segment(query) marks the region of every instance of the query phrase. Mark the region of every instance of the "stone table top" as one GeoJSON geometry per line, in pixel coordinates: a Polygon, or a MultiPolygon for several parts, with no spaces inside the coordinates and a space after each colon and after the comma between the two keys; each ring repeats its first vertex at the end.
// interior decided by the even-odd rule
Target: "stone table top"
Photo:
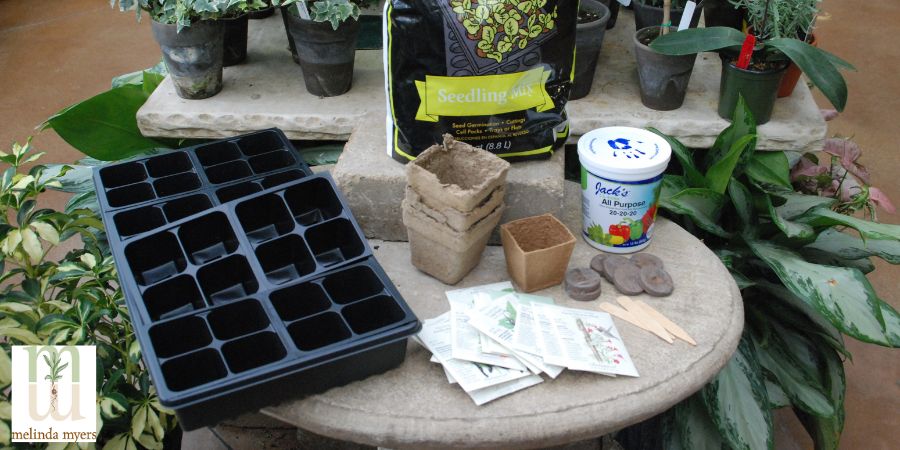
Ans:
{"type": "MultiPolygon", "coordinates": [[[[194,138],[220,138],[272,127],[281,128],[290,139],[347,139],[353,130],[355,122],[365,113],[386,111],[382,54],[380,50],[357,50],[353,86],[349,92],[339,97],[321,98],[306,93],[300,67],[291,60],[281,18],[277,14],[267,19],[250,21],[248,55],[246,63],[224,69],[224,88],[218,95],[204,100],[183,100],[176,95],[171,80],[167,78],[156,90],[137,114],[138,127],[147,136],[194,138]]],[[[698,57],[684,105],[676,111],[661,112],[646,108],[640,102],[635,61],[632,52],[633,12],[621,9],[616,27],[607,31],[591,93],[587,97],[568,103],[572,141],[593,128],[613,125],[643,127],[652,126],[679,139],[689,147],[708,148],[728,122],[717,116],[717,107],[721,64],[715,54],[707,53],[698,57]]],[[[826,134],[826,126],[807,86],[800,82],[791,97],[778,100],[771,121],[759,127],[758,149],[809,151],[820,149],[826,134]]]]}
{"type": "MultiPolygon", "coordinates": [[[[676,285],[674,294],[666,298],[637,296],[683,327],[699,343],[695,348],[679,340],[672,345],[619,319],[614,319],[641,377],[610,377],[567,370],[557,378],[477,407],[458,385],[449,385],[440,366],[429,361],[430,353],[418,344],[408,342],[406,359],[396,370],[299,400],[264,409],[263,413],[298,427],[331,438],[390,448],[536,448],[583,440],[605,434],[656,415],[702,387],[726,364],[738,343],[743,325],[743,304],[736,284],[716,256],[700,241],[670,221],[660,219],[651,246],[646,250],[662,258],[676,285]]],[[[375,255],[420,320],[436,317],[450,308],[443,292],[447,290],[508,280],[502,248],[488,246],[479,265],[456,286],[447,286],[417,270],[411,265],[408,243],[371,241],[375,255]]],[[[601,301],[615,302],[616,290],[604,280],[600,300],[579,303],[568,298],[560,286],[538,291],[538,295],[552,296],[559,305],[596,310],[601,301]]],[[[572,231],[580,230],[580,191],[576,183],[568,183],[565,221],[572,231]]],[[[579,238],[569,267],[586,267],[597,252],[579,238]]]]}

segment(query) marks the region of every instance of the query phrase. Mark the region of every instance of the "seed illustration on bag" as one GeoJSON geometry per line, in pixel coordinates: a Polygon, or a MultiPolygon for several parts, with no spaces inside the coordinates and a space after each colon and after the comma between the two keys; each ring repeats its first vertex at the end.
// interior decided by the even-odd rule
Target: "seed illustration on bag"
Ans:
{"type": "Polygon", "coordinates": [[[568,137],[565,105],[572,83],[577,2],[553,0],[389,0],[385,7],[385,73],[388,104],[388,154],[402,162],[408,162],[429,146],[441,142],[443,134],[450,133],[457,139],[511,160],[548,158],[568,137]]]}

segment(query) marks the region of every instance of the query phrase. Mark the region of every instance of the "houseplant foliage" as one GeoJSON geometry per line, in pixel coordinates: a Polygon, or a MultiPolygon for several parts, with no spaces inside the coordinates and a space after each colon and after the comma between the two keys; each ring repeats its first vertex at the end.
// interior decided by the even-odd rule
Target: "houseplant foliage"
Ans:
{"type": "Polygon", "coordinates": [[[197,21],[206,20],[214,20],[226,17],[236,17],[245,13],[266,8],[270,6],[261,0],[109,0],[112,7],[118,5],[120,12],[134,10],[139,21],[143,12],[147,12],[153,21],[165,24],[177,24],[179,31],[197,21]]]}
{"type": "MultiPolygon", "coordinates": [[[[93,345],[97,347],[97,417],[99,436],[96,446],[110,449],[161,448],[178,435],[176,418],[170,411],[161,406],[141,361],[141,353],[118,282],[114,263],[103,238],[103,224],[90,209],[68,208],[64,211],[40,208],[41,193],[48,189],[60,189],[69,167],[33,165],[43,154],[34,152],[29,142],[22,146],[15,144],[10,154],[0,152],[0,166],[3,170],[0,180],[0,264],[3,268],[0,292],[0,392],[0,444],[10,446],[10,345],[93,345]],[[60,257],[54,256],[71,247],[75,247],[60,257]]],[[[53,443],[47,448],[65,448],[66,443],[53,443]]]]}
{"type": "Polygon", "coordinates": [[[724,445],[737,449],[773,448],[773,409],[791,407],[812,437],[817,449],[837,449],[844,420],[845,381],[842,361],[851,357],[844,345],[843,334],[868,343],[891,347],[900,346],[900,314],[878,296],[864,275],[875,268],[868,258],[877,256],[893,264],[900,264],[900,226],[876,223],[838,212],[845,202],[839,198],[801,194],[791,185],[788,155],[784,152],[754,151],[757,138],[755,121],[741,99],[730,126],[723,131],[709,151],[692,151],[673,138],[654,130],[670,143],[680,166],[664,176],[659,208],[700,239],[717,254],[733,276],[743,295],[745,310],[744,335],[733,358],[709,385],[662,416],[661,436],[667,448],[720,448],[724,445]]]}
{"type": "MultiPolygon", "coordinates": [[[[794,37],[779,37],[766,34],[757,36],[758,40],[753,56],[754,62],[792,61],[808,76],[811,81],[835,107],[839,112],[844,109],[847,99],[847,86],[838,69],[854,69],[852,65],[827,51],[812,46],[794,37]]],[[[661,53],[673,55],[682,55],[710,51],[739,49],[745,39],[745,35],[739,31],[728,27],[711,27],[684,30],[677,33],[670,33],[655,40],[650,47],[661,53]]],[[[773,4],[784,0],[775,0],[773,4]]]]}

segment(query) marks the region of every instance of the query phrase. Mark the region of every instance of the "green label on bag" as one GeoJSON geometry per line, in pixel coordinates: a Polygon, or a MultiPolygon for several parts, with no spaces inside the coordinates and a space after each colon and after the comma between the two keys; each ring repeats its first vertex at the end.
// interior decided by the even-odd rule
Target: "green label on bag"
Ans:
{"type": "Polygon", "coordinates": [[[527,71],[507,74],[462,77],[426,76],[425,81],[415,81],[416,86],[421,102],[415,118],[419,121],[437,122],[440,116],[480,116],[501,114],[534,108],[538,111],[545,111],[554,108],[553,100],[545,89],[546,83],[551,73],[539,67],[527,71]]]}

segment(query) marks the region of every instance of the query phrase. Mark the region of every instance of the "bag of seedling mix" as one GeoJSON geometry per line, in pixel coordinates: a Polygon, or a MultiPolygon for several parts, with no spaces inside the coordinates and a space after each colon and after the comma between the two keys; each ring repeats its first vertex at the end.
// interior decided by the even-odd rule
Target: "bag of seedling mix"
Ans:
{"type": "Polygon", "coordinates": [[[388,132],[388,154],[402,162],[407,162],[432,145],[442,142],[442,134],[449,133],[457,139],[510,160],[547,159],[568,137],[565,106],[572,84],[578,0],[387,0],[384,13],[384,47],[388,132]]]}

